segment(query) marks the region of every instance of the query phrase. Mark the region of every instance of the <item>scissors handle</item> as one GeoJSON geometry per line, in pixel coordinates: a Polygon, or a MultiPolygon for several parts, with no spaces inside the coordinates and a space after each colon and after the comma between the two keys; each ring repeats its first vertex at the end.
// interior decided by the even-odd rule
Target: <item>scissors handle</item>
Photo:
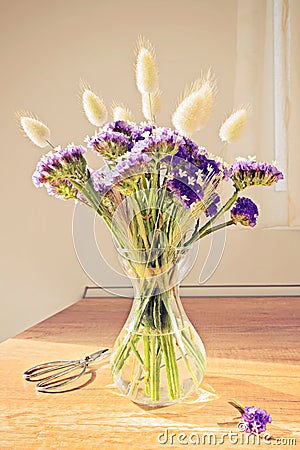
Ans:
{"type": "Polygon", "coordinates": [[[99,361],[109,355],[108,350],[110,349],[106,348],[93,353],[81,359],[75,360],[60,360],[47,362],[34,366],[23,373],[23,377],[28,381],[37,381],[36,389],[41,392],[50,392],[47,391],[62,386],[76,380],[84,374],[88,366],[92,362],[99,361]],[[80,372],[65,379],[59,379],[63,376],[70,372],[77,370],[81,368],[80,372]]]}
{"type": "Polygon", "coordinates": [[[76,380],[82,376],[85,372],[87,367],[87,363],[79,361],[71,367],[68,368],[51,376],[46,377],[35,386],[37,391],[41,392],[56,393],[51,391],[51,389],[55,389],[63,386],[71,382],[76,380]],[[63,376],[79,368],[82,368],[78,374],[72,375],[67,378],[60,379],[63,376]]]}
{"type": "Polygon", "coordinates": [[[59,361],[54,361],[42,363],[31,368],[27,370],[23,373],[23,377],[28,381],[38,381],[38,377],[39,377],[48,373],[63,369],[74,365],[77,361],[77,360],[72,361],[70,360],[57,360],[59,361]]]}

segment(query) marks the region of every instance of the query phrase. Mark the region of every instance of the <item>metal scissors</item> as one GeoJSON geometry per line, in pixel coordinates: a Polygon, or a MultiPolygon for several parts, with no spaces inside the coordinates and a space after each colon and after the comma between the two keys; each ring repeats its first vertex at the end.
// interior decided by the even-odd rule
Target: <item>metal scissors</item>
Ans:
{"type": "Polygon", "coordinates": [[[22,374],[26,381],[38,382],[35,387],[37,391],[49,393],[59,393],[63,391],[50,391],[63,386],[80,378],[85,372],[90,363],[95,362],[99,362],[111,353],[106,353],[110,350],[106,348],[93,353],[78,360],[62,360],[47,362],[37,365],[27,370],[22,374]],[[73,371],[76,371],[81,368],[80,372],[62,380],[61,377],[73,371]]]}

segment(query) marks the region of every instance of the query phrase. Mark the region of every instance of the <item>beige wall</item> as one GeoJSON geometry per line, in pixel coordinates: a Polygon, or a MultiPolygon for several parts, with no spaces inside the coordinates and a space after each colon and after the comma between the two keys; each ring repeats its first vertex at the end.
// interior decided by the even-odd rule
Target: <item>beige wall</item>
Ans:
{"type": "MultiPolygon", "coordinates": [[[[149,38],[156,47],[160,73],[160,83],[163,94],[163,109],[160,119],[161,124],[170,125],[170,114],[183,87],[211,67],[216,76],[219,90],[216,106],[209,126],[197,140],[214,151],[219,148],[216,130],[218,125],[233,106],[235,53],[236,49],[236,0],[141,1],[67,0],[2,0],[0,4],[1,54],[1,169],[2,197],[1,244],[2,253],[0,340],[8,337],[46,317],[80,298],[84,287],[89,281],[77,261],[73,247],[71,229],[73,204],[51,198],[42,190],[36,190],[31,183],[31,176],[41,152],[23,138],[15,127],[14,111],[25,109],[36,113],[52,129],[52,140],[55,144],[82,143],[85,136],[94,131],[83,115],[78,98],[79,79],[87,81],[104,96],[105,101],[118,100],[127,104],[137,118],[141,119],[138,94],[135,88],[133,73],[133,51],[137,38],[141,34],[149,38]]],[[[252,253],[253,247],[247,233],[230,233],[230,244],[213,282],[268,282],[278,278],[274,271],[264,272],[268,266],[267,261],[260,258],[258,270],[252,253]],[[232,265],[244,245],[249,248],[251,256],[245,260],[244,269],[240,263],[232,270],[232,265]]],[[[295,281],[296,274],[293,263],[288,261],[289,253],[299,242],[299,234],[288,237],[285,243],[280,241],[282,235],[277,230],[281,248],[287,259],[281,281],[295,281]]],[[[258,231],[258,242],[274,243],[274,236],[266,238],[263,231],[258,231]]],[[[187,281],[198,280],[196,275],[187,281]]],[[[100,161],[92,157],[93,163],[100,161]]]]}

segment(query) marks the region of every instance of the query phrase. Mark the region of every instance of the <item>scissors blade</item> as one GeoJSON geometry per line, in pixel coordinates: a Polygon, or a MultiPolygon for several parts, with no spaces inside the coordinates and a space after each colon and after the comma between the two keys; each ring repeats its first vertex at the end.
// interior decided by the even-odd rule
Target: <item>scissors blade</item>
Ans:
{"type": "Polygon", "coordinates": [[[110,350],[107,348],[106,348],[93,353],[85,357],[86,362],[90,363],[91,362],[95,362],[97,359],[98,361],[108,356],[108,354],[104,354],[110,350]]]}

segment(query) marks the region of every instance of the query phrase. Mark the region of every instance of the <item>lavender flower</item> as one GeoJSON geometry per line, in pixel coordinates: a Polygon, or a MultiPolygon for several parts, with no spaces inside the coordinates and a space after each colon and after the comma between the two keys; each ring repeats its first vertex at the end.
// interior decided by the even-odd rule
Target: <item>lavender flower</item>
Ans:
{"type": "Polygon", "coordinates": [[[256,408],[253,406],[249,406],[251,407],[246,406],[243,413],[241,422],[244,426],[245,431],[250,434],[255,433],[259,434],[266,431],[266,427],[267,423],[271,423],[272,419],[270,415],[266,410],[260,408],[256,408]]]}
{"type": "Polygon", "coordinates": [[[257,206],[251,199],[245,197],[241,197],[237,199],[237,200],[234,206],[231,211],[231,217],[235,224],[240,223],[245,226],[255,227],[256,223],[259,212],[257,206]]]}
{"type": "Polygon", "coordinates": [[[57,197],[66,199],[69,198],[80,198],[79,192],[76,187],[72,184],[72,180],[77,183],[84,185],[88,179],[89,175],[87,168],[86,161],[83,155],[86,151],[85,147],[79,146],[71,145],[65,148],[57,148],[56,151],[50,151],[48,154],[44,155],[38,163],[35,171],[32,176],[33,184],[37,187],[46,186],[48,193],[57,197]]]}
{"type": "Polygon", "coordinates": [[[276,166],[266,163],[262,162],[258,162],[254,160],[243,160],[237,161],[231,166],[231,178],[237,190],[241,190],[249,186],[258,185],[269,186],[283,178],[282,172],[278,170],[276,166]]]}

